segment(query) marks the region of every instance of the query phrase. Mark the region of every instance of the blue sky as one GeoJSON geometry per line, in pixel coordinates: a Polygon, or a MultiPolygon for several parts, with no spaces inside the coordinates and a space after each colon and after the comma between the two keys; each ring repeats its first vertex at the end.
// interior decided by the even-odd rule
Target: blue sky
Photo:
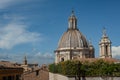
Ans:
{"type": "Polygon", "coordinates": [[[112,42],[112,45],[113,57],[116,58],[120,59],[120,30],[119,32],[120,26],[120,1],[118,0],[6,0],[2,1],[2,0],[0,2],[0,60],[7,60],[17,62],[22,62],[25,55],[27,55],[28,61],[30,63],[37,63],[41,64],[45,63],[52,63],[54,60],[54,51],[57,47],[59,39],[66,30],[68,26],[68,18],[71,14],[72,9],[74,9],[76,17],[77,17],[78,21],[78,27],[81,32],[86,36],[87,40],[91,40],[93,45],[95,48],[95,54],[97,58],[99,55],[99,46],[98,44],[102,36],[102,31],[104,26],[107,30],[107,34],[112,42]]]}

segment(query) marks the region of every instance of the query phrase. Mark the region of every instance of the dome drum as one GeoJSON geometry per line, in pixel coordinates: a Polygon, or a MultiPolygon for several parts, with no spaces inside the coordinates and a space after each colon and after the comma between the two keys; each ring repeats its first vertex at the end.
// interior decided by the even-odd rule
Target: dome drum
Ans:
{"type": "Polygon", "coordinates": [[[84,36],[79,32],[81,31],[75,30],[70,30],[66,32],[65,32],[60,40],[58,45],[58,49],[61,48],[73,48],[71,47],[76,48],[78,48],[76,47],[81,48],[88,48],[88,43],[84,36]]]}

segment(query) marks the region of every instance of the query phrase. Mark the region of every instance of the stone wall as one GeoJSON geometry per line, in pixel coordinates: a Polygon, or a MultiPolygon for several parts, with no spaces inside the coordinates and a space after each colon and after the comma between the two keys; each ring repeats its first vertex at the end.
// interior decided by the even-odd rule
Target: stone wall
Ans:
{"type": "Polygon", "coordinates": [[[120,77],[86,77],[85,80],[120,80],[120,77]]]}
{"type": "Polygon", "coordinates": [[[54,74],[49,72],[49,80],[69,80],[69,78],[65,76],[57,74],[54,74]]]}
{"type": "MultiPolygon", "coordinates": [[[[68,77],[58,74],[54,74],[49,72],[49,80],[75,80],[75,77],[68,77]]],[[[81,76],[81,80],[120,80],[120,77],[86,77],[82,78],[81,76]]]]}
{"type": "Polygon", "coordinates": [[[23,80],[49,80],[49,75],[48,71],[41,70],[37,70],[35,71],[27,72],[23,74],[23,80]]]}

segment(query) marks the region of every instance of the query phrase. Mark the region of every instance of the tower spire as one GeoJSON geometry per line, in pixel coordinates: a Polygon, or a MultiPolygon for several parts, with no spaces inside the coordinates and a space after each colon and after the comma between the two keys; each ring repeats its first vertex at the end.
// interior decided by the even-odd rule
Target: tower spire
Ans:
{"type": "Polygon", "coordinates": [[[24,60],[24,65],[27,65],[27,57],[25,55],[24,60]]]}
{"type": "Polygon", "coordinates": [[[103,28],[103,34],[102,39],[101,39],[99,44],[100,48],[100,58],[112,58],[111,44],[111,42],[109,38],[106,34],[106,30],[107,29],[103,28]]]}
{"type": "Polygon", "coordinates": [[[74,10],[72,10],[72,16],[74,16],[74,10]]]}
{"type": "Polygon", "coordinates": [[[104,37],[108,36],[106,34],[106,28],[104,26],[103,31],[103,37],[104,37]]]}
{"type": "Polygon", "coordinates": [[[91,38],[89,40],[89,45],[92,45],[91,38]]]}
{"type": "Polygon", "coordinates": [[[74,14],[74,10],[72,10],[71,16],[69,18],[69,23],[68,21],[69,25],[68,29],[77,29],[77,20],[74,14]]]}

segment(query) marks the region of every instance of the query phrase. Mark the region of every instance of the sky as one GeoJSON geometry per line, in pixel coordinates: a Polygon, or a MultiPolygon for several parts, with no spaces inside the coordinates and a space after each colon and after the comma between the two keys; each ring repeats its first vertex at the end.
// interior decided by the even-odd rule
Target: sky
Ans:
{"type": "Polygon", "coordinates": [[[120,59],[120,4],[120,0],[0,0],[0,61],[4,60],[21,63],[23,62],[24,56],[27,56],[28,62],[29,63],[47,64],[55,62],[54,61],[54,50],[56,50],[58,45],[58,42],[63,33],[67,30],[68,26],[68,19],[71,14],[71,12],[73,9],[77,18],[78,24],[79,25],[77,25],[80,31],[87,39],[87,40],[91,40],[92,43],[95,49],[95,56],[99,58],[99,42],[102,36],[102,31],[105,26],[107,33],[107,34],[112,42],[112,54],[114,58],[120,59]]]}

